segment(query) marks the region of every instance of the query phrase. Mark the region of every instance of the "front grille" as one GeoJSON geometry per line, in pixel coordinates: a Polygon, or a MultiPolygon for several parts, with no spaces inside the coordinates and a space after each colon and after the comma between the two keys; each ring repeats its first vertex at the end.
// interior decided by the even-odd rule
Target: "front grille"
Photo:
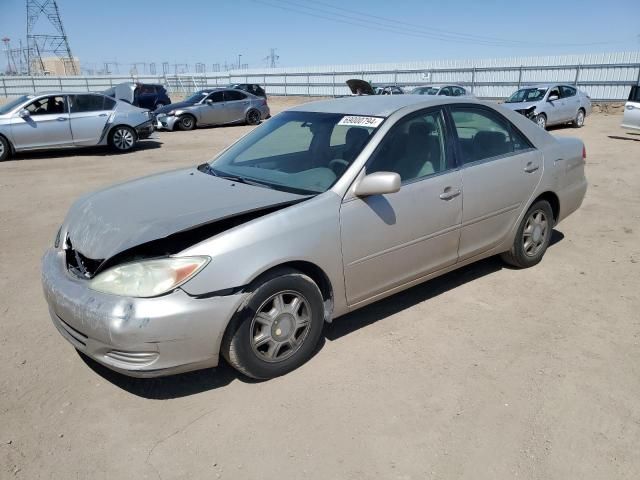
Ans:
{"type": "Polygon", "coordinates": [[[81,278],[89,279],[93,277],[104,259],[92,259],[83,255],[83,254],[73,248],[69,240],[68,245],[69,248],[66,251],[66,261],[68,270],[81,278]]]}

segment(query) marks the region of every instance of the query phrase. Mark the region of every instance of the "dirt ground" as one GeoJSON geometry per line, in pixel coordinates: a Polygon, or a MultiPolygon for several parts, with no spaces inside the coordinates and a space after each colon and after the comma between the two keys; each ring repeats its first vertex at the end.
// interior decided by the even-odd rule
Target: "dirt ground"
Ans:
{"type": "MultiPolygon", "coordinates": [[[[263,383],[249,382],[226,366],[157,380],[129,379],[84,361],[57,332],[49,320],[40,285],[40,261],[72,201],[84,193],[136,176],[201,163],[251,128],[242,126],[158,134],[130,155],[112,155],[105,149],[23,155],[0,166],[0,478],[270,479],[274,478],[361,479],[633,479],[640,474],[640,169],[640,137],[620,130],[621,114],[589,116],[584,129],[556,128],[552,134],[579,136],[587,143],[590,188],[582,208],[555,229],[554,242],[540,266],[522,271],[505,268],[498,259],[488,259],[372,305],[340,319],[326,328],[324,345],[310,362],[287,376],[263,383]]],[[[271,99],[274,112],[303,99],[271,99]]]]}

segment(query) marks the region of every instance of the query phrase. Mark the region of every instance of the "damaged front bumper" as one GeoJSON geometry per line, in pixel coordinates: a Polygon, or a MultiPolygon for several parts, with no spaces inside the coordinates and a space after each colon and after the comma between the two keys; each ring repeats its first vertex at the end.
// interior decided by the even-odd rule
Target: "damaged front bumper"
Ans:
{"type": "Polygon", "coordinates": [[[173,115],[159,114],[156,117],[156,128],[159,129],[169,130],[173,130],[177,121],[178,121],[178,117],[173,115]]]}
{"type": "Polygon", "coordinates": [[[100,293],[88,288],[87,281],[79,278],[67,270],[64,250],[50,249],[44,255],[42,267],[42,284],[52,320],[61,335],[77,349],[91,358],[113,370],[135,377],[156,377],[216,366],[218,362],[220,345],[226,326],[244,298],[244,293],[195,299],[180,289],[165,295],[153,298],[132,298],[100,293]]]}

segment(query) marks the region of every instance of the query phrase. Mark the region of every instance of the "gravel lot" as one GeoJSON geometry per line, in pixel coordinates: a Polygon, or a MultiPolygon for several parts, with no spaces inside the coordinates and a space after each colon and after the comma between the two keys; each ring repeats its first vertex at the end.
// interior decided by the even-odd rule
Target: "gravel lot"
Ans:
{"type": "MultiPolygon", "coordinates": [[[[632,479],[640,473],[640,189],[640,137],[620,130],[621,114],[589,116],[584,129],[556,128],[552,134],[580,136],[587,144],[590,188],[582,208],[557,227],[553,244],[540,266],[521,271],[504,268],[498,259],[489,259],[414,288],[342,318],[327,327],[325,344],[309,363],[285,377],[262,383],[249,382],[226,367],[155,380],[125,378],[83,360],[51,325],[40,288],[40,256],[50,244],[71,202],[82,194],[136,176],[201,163],[251,128],[242,126],[158,134],[133,153],[119,156],[102,149],[70,152],[28,154],[0,165],[0,416],[0,478],[110,478],[191,479],[195,478],[442,479],[632,479]]],[[[303,99],[271,99],[274,113],[303,99]]]]}

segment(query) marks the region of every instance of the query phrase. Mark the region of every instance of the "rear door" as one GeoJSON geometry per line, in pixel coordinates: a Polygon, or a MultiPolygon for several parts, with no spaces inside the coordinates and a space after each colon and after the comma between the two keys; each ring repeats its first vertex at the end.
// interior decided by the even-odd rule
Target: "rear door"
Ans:
{"type": "Polygon", "coordinates": [[[568,86],[560,86],[561,99],[563,100],[563,115],[564,121],[570,121],[575,119],[577,115],[578,110],[580,107],[580,100],[577,94],[578,93],[576,88],[568,86]]]}
{"type": "Polygon", "coordinates": [[[636,86],[633,86],[629,95],[628,100],[625,105],[622,127],[630,129],[636,129],[640,130],[640,85],[636,86]]]}
{"type": "Polygon", "coordinates": [[[97,94],[81,94],[69,96],[70,110],[70,119],[71,131],[74,145],[85,146],[95,145],[99,143],[103,135],[108,119],[116,104],[115,100],[105,96],[97,94]]]}
{"type": "Polygon", "coordinates": [[[24,149],[54,146],[65,146],[72,145],[72,140],[67,102],[67,97],[62,95],[55,95],[36,99],[24,108],[30,114],[22,118],[17,111],[10,120],[15,149],[24,149]]]}
{"type": "Polygon", "coordinates": [[[224,90],[225,109],[225,123],[241,121],[245,119],[245,113],[250,103],[248,96],[243,92],[239,90],[224,90]]]}
{"type": "Polygon", "coordinates": [[[504,240],[512,228],[523,207],[527,204],[542,176],[543,162],[542,156],[516,127],[494,110],[488,107],[474,105],[450,106],[451,115],[457,136],[458,154],[462,163],[462,182],[464,186],[464,199],[459,252],[459,260],[461,261],[489,250],[504,240]]]}

